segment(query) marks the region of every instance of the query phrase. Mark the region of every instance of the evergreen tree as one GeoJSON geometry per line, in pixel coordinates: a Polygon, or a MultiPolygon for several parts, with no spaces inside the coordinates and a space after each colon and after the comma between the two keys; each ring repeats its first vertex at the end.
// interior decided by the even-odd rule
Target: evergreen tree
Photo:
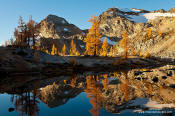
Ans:
{"type": "Polygon", "coordinates": [[[108,52],[109,44],[108,46],[107,38],[105,38],[105,41],[104,39],[101,52],[101,56],[107,56],[108,52]]]}
{"type": "Polygon", "coordinates": [[[109,55],[112,56],[113,56],[114,50],[113,51],[113,46],[111,46],[109,55]]]}
{"type": "Polygon", "coordinates": [[[57,55],[57,47],[56,49],[55,44],[53,44],[52,48],[51,55],[57,55]]]}
{"type": "Polygon", "coordinates": [[[118,45],[116,44],[117,45],[113,45],[113,54],[115,57],[118,53],[118,45]]]}
{"type": "Polygon", "coordinates": [[[109,82],[108,79],[107,74],[103,74],[104,79],[102,81],[103,86],[106,91],[108,90],[108,86],[109,82]]]}
{"type": "Polygon", "coordinates": [[[44,51],[48,54],[49,54],[49,51],[48,50],[44,51]]]}
{"type": "Polygon", "coordinates": [[[14,35],[16,39],[15,44],[16,42],[16,45],[20,46],[24,46],[25,44],[25,38],[24,34],[25,28],[25,23],[20,15],[18,23],[19,25],[16,29],[15,27],[14,35]]]}
{"type": "Polygon", "coordinates": [[[15,28],[14,32],[14,36],[16,39],[15,44],[18,45],[19,45],[20,41],[18,37],[19,33],[17,28],[15,28]]]}
{"type": "Polygon", "coordinates": [[[99,47],[101,44],[100,39],[102,36],[100,32],[99,26],[100,24],[98,18],[96,16],[92,16],[92,18],[88,21],[92,23],[92,27],[89,29],[89,33],[87,34],[85,39],[84,40],[85,44],[86,42],[86,49],[85,54],[90,55],[95,55],[93,56],[99,55],[99,47]]]}
{"type": "Polygon", "coordinates": [[[148,28],[147,35],[148,38],[146,39],[150,39],[152,34],[152,29],[150,28],[148,28]]]}
{"type": "Polygon", "coordinates": [[[31,16],[28,23],[27,22],[28,30],[28,38],[29,36],[28,40],[28,44],[30,42],[30,38],[32,38],[33,45],[35,48],[36,41],[36,37],[38,34],[37,30],[38,26],[37,28],[37,24],[32,18],[32,16],[31,16]]]}
{"type": "Polygon", "coordinates": [[[123,34],[123,38],[120,42],[120,46],[124,49],[124,59],[127,59],[128,55],[128,43],[129,45],[128,38],[128,34],[126,30],[125,30],[123,34]]]}
{"type": "Polygon", "coordinates": [[[33,19],[32,20],[32,16],[30,19],[28,23],[26,25],[22,18],[20,15],[18,23],[19,24],[17,28],[15,28],[14,35],[16,39],[15,42],[16,45],[21,46],[26,46],[28,45],[29,47],[30,39],[31,38],[32,38],[34,49],[35,47],[36,39],[37,33],[38,35],[37,30],[38,26],[37,25],[33,19]]]}
{"type": "Polygon", "coordinates": [[[76,45],[73,40],[73,38],[71,42],[70,55],[77,55],[77,56],[81,54],[77,51],[76,46],[76,45]]]}
{"type": "Polygon", "coordinates": [[[62,49],[62,55],[65,56],[66,54],[66,46],[65,43],[62,49]]]}

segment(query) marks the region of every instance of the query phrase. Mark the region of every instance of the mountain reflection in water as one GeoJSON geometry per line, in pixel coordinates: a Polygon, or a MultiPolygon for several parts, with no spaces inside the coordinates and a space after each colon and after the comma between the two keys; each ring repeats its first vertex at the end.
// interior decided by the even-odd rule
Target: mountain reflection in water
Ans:
{"type": "MultiPolygon", "coordinates": [[[[170,65],[168,66],[161,67],[154,69],[135,69],[127,71],[123,71],[109,72],[107,73],[103,72],[95,73],[91,72],[87,72],[83,74],[76,74],[71,76],[47,77],[43,76],[35,77],[10,77],[1,79],[0,84],[0,89],[1,95],[7,93],[11,96],[11,100],[6,102],[11,102],[13,105],[13,107],[9,107],[9,113],[6,112],[6,115],[11,115],[10,113],[15,111],[22,116],[26,115],[31,116],[40,115],[40,112],[48,112],[43,110],[44,104],[50,108],[52,115],[57,113],[51,110],[56,108],[58,109],[63,107],[67,115],[69,112],[66,108],[66,104],[72,105],[69,102],[74,99],[81,99],[81,101],[87,101],[90,103],[84,102],[80,103],[83,105],[75,106],[73,105],[70,107],[82,107],[87,108],[88,115],[96,116],[103,115],[129,114],[133,114],[132,115],[150,111],[150,112],[157,111],[157,113],[161,113],[163,115],[162,111],[169,113],[174,113],[175,103],[175,67],[170,65]],[[85,95],[82,98],[82,94],[85,95]]],[[[85,112],[82,111],[82,114],[77,110],[77,115],[81,115],[85,112]]],[[[72,115],[71,113],[68,115],[72,115]]]]}

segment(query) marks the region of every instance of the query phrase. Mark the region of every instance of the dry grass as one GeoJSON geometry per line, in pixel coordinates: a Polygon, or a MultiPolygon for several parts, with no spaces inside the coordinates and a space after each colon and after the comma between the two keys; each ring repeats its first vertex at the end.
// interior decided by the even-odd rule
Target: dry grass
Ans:
{"type": "Polygon", "coordinates": [[[72,58],[69,60],[69,64],[73,65],[73,66],[77,65],[77,63],[76,58],[72,58]]]}

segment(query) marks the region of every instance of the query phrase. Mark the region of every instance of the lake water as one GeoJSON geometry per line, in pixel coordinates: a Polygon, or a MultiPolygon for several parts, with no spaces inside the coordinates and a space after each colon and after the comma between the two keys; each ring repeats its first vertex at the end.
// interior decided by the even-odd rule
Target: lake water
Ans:
{"type": "Polygon", "coordinates": [[[174,66],[166,66],[153,69],[135,69],[127,71],[105,72],[88,72],[81,74],[76,74],[69,76],[64,75],[51,77],[52,76],[23,76],[2,78],[0,82],[0,104],[0,116],[59,116],[103,116],[126,115],[167,115],[174,114],[175,104],[175,70],[174,66]]]}

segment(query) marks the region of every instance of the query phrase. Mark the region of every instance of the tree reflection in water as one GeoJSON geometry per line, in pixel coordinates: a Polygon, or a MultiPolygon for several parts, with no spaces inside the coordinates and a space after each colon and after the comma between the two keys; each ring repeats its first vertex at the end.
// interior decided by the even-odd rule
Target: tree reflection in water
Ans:
{"type": "Polygon", "coordinates": [[[128,88],[129,90],[128,85],[129,85],[128,76],[128,72],[124,71],[123,73],[124,79],[124,81],[121,85],[121,89],[123,92],[124,96],[124,100],[127,101],[128,101],[128,93],[129,95],[128,91],[129,93],[128,88]]]}
{"type": "MultiPolygon", "coordinates": [[[[139,109],[141,111],[149,111],[150,106],[148,107],[144,104],[151,103],[156,103],[155,109],[159,108],[163,104],[165,104],[162,109],[165,108],[174,108],[175,98],[173,93],[175,92],[174,88],[175,86],[173,77],[166,75],[170,75],[167,68],[163,70],[162,69],[135,69],[127,71],[122,71],[110,72],[98,72],[100,73],[95,72],[79,74],[76,74],[68,76],[60,76],[61,78],[54,77],[54,78],[45,79],[37,81],[32,81],[21,86],[13,87],[14,88],[16,87],[18,91],[18,95],[12,95],[11,101],[15,106],[16,111],[20,112],[21,115],[25,115],[34,116],[39,114],[39,109],[37,105],[39,103],[36,98],[36,96],[44,103],[49,107],[52,108],[64,105],[73,98],[78,98],[80,93],[84,91],[89,99],[89,103],[92,105],[92,109],[88,109],[92,116],[96,116],[100,115],[100,109],[104,109],[106,111],[110,113],[122,113],[128,109],[134,112],[135,109],[139,109]],[[30,90],[18,89],[21,88],[26,88],[30,88],[30,90]],[[156,77],[158,82],[154,82],[156,77]]],[[[15,92],[8,88],[7,90],[16,94],[16,90],[15,92]]],[[[14,111],[14,108],[9,108],[9,112],[14,111]]],[[[88,106],[90,104],[84,104],[88,106]]]]}
{"type": "Polygon", "coordinates": [[[71,80],[71,87],[74,88],[76,86],[77,78],[76,76],[73,76],[71,80]]]}
{"type": "Polygon", "coordinates": [[[35,82],[33,83],[34,87],[34,90],[32,92],[28,91],[25,90],[27,89],[21,89],[21,94],[16,94],[11,96],[11,101],[14,105],[17,112],[19,112],[21,116],[27,115],[30,116],[35,116],[39,114],[39,108],[37,104],[40,102],[38,100],[37,102],[36,96],[36,92],[37,82],[35,82]]]}
{"type": "Polygon", "coordinates": [[[108,86],[109,82],[108,79],[107,74],[103,74],[103,78],[104,78],[102,81],[103,86],[106,91],[108,90],[108,86]]]}
{"type": "Polygon", "coordinates": [[[84,91],[86,91],[84,92],[88,94],[87,95],[90,99],[90,103],[91,103],[93,108],[90,110],[89,111],[92,115],[93,116],[99,116],[99,111],[100,107],[99,102],[103,99],[101,98],[102,94],[101,96],[102,93],[100,89],[99,83],[98,76],[94,76],[88,75],[86,78],[87,87],[86,88],[84,91]]]}

